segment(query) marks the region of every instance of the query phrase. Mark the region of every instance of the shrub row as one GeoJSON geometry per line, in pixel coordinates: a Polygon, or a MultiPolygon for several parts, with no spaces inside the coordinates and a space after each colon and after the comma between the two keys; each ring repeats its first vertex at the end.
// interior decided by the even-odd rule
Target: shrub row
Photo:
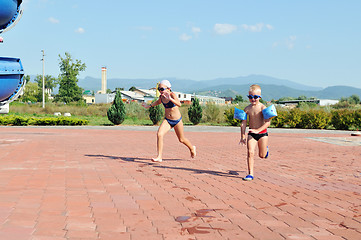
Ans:
{"type": "MultiPolygon", "coordinates": [[[[273,127],[281,128],[286,127],[293,128],[316,129],[327,129],[350,130],[361,129],[361,111],[359,110],[344,109],[340,110],[334,110],[330,111],[326,109],[315,109],[303,110],[296,108],[291,110],[283,109],[277,109],[278,116],[272,119],[271,123],[273,127]]],[[[240,121],[233,119],[234,109],[225,110],[225,118],[228,123],[233,126],[239,125],[240,121]]]]}
{"type": "Polygon", "coordinates": [[[0,116],[0,125],[8,125],[19,126],[36,125],[40,126],[51,125],[66,125],[70,126],[81,125],[87,125],[88,121],[86,120],[67,117],[50,117],[42,118],[30,117],[26,117],[10,115],[5,115],[7,116],[0,116]]]}

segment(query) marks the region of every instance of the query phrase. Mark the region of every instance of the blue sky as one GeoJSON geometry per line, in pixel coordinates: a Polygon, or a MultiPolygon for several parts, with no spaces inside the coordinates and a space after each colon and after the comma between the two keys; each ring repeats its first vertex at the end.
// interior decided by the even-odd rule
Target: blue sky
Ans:
{"type": "Polygon", "coordinates": [[[119,0],[23,0],[23,17],[15,27],[2,35],[4,43],[0,45],[0,56],[20,57],[27,75],[42,74],[41,49],[46,51],[45,73],[54,76],[59,75],[59,54],[63,56],[67,52],[87,65],[86,70],[80,74],[80,78],[87,76],[101,78],[101,66],[108,67],[108,78],[161,78],[172,77],[196,80],[207,80],[222,77],[233,77],[259,74],[289,80],[307,85],[322,87],[344,85],[361,88],[361,0],[338,1],[330,0],[302,0],[297,1],[281,0],[222,0],[202,0],[164,1],[135,0],[131,1],[119,0]]]}

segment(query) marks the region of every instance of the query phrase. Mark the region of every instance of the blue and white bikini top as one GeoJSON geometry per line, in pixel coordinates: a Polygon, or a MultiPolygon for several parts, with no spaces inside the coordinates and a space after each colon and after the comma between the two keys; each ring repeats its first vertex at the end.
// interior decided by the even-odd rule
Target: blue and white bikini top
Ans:
{"type": "Polygon", "coordinates": [[[161,98],[161,101],[165,108],[172,108],[176,106],[173,102],[169,100],[169,102],[165,103],[164,104],[161,98]]]}

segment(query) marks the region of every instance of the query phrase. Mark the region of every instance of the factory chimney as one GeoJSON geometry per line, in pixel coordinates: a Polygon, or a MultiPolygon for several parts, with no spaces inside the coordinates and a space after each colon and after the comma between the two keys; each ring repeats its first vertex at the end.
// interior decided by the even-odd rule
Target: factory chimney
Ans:
{"type": "Polygon", "coordinates": [[[107,88],[107,69],[106,67],[102,67],[102,71],[101,84],[101,92],[102,94],[106,94],[107,88]]]}

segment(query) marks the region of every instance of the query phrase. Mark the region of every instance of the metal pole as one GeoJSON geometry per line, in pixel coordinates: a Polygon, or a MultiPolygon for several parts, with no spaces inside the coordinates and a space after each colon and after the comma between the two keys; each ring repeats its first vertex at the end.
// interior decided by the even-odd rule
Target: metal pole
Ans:
{"type": "Polygon", "coordinates": [[[42,78],[42,108],[45,108],[45,77],[44,73],[45,71],[44,67],[45,69],[45,63],[44,65],[45,59],[45,54],[44,50],[42,50],[43,56],[42,55],[43,59],[42,57],[43,66],[42,71],[43,69],[42,78]]]}

